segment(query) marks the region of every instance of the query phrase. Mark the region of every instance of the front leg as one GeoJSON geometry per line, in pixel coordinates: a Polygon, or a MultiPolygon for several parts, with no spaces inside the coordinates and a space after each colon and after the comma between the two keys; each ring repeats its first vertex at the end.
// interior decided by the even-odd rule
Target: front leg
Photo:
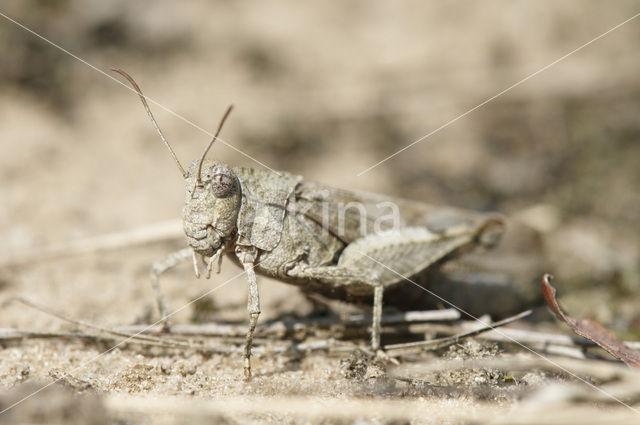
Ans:
{"type": "Polygon", "coordinates": [[[254,334],[260,312],[259,294],[256,276],[254,269],[257,256],[257,248],[250,246],[236,246],[236,254],[247,275],[248,283],[248,300],[249,326],[246,337],[244,356],[244,375],[246,380],[251,379],[251,353],[254,334]]]}
{"type": "Polygon", "coordinates": [[[155,294],[161,321],[164,329],[168,329],[167,318],[167,311],[162,292],[159,283],[159,276],[163,273],[193,256],[193,252],[192,248],[185,248],[167,255],[164,259],[155,261],[152,265],[150,275],[151,283],[155,294]]]}

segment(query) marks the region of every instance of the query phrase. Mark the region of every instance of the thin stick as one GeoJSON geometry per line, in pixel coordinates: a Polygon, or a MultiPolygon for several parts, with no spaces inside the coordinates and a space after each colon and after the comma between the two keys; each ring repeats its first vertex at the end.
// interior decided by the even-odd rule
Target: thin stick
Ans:
{"type": "Polygon", "coordinates": [[[193,345],[180,341],[146,335],[141,333],[135,334],[123,332],[106,328],[81,320],[72,319],[50,308],[43,306],[21,297],[8,299],[7,302],[15,301],[62,320],[76,325],[94,329],[113,335],[130,339],[163,344],[163,345],[170,344],[191,348],[193,345]]]}
{"type": "MultiPolygon", "coordinates": [[[[9,341],[31,339],[82,339],[97,343],[97,342],[110,343],[121,339],[114,335],[100,335],[78,332],[43,332],[0,328],[0,341],[9,341]]],[[[242,349],[224,347],[220,344],[207,346],[190,343],[186,341],[180,344],[176,344],[176,341],[166,340],[159,338],[156,340],[150,340],[140,339],[132,335],[127,343],[145,346],[149,346],[173,349],[190,349],[195,351],[222,354],[232,354],[239,353],[242,349]]]]}
{"type": "Polygon", "coordinates": [[[385,346],[385,350],[403,350],[408,349],[433,350],[457,343],[459,340],[480,334],[508,324],[523,318],[531,314],[533,310],[528,310],[508,318],[478,329],[455,335],[448,337],[440,338],[427,341],[422,341],[407,343],[389,345],[385,346]]]}
{"type": "MultiPolygon", "coordinates": [[[[290,332],[308,330],[315,328],[326,328],[336,325],[368,327],[372,316],[365,314],[357,314],[345,319],[334,317],[315,319],[301,319],[293,321],[276,321],[258,325],[255,334],[263,337],[275,335],[283,336],[290,332]]],[[[244,336],[246,332],[246,325],[208,323],[206,324],[177,324],[171,326],[171,333],[177,335],[189,335],[235,337],[244,336]]],[[[382,316],[382,323],[388,325],[396,323],[402,324],[419,322],[448,321],[457,320],[460,316],[458,311],[454,309],[444,309],[446,310],[416,311],[392,314],[382,316]]],[[[130,325],[112,328],[124,332],[136,333],[143,330],[146,325],[130,325]]]]}
{"type": "MultiPolygon", "coordinates": [[[[534,344],[540,346],[547,346],[552,345],[570,347],[594,347],[598,345],[592,341],[581,337],[564,334],[541,332],[521,329],[507,328],[502,328],[500,333],[489,331],[477,336],[480,339],[510,343],[514,343],[514,340],[526,344],[534,344]]],[[[475,330],[477,325],[477,321],[466,321],[457,325],[433,324],[414,324],[409,326],[408,333],[417,334],[423,334],[427,332],[450,335],[460,333],[463,329],[475,330]]],[[[640,350],[640,341],[623,341],[629,348],[633,349],[640,350]]]]}
{"type": "MultiPolygon", "coordinates": [[[[352,343],[328,339],[303,343],[295,343],[255,347],[254,354],[279,354],[293,352],[326,351],[331,352],[349,352],[358,347],[352,343]]],[[[200,344],[195,344],[185,341],[178,345],[173,341],[160,338],[156,340],[147,340],[134,338],[127,343],[139,345],[173,349],[184,348],[200,352],[220,354],[239,354],[243,352],[243,348],[239,346],[243,341],[239,340],[234,342],[227,340],[219,341],[215,344],[204,345],[200,344]],[[239,345],[234,347],[228,347],[233,343],[239,345]]],[[[55,338],[68,339],[85,339],[94,342],[111,342],[120,339],[115,336],[108,336],[74,332],[58,332],[54,333],[0,328],[0,341],[8,341],[30,339],[51,339],[55,338]]],[[[258,338],[253,342],[259,342],[258,338]]]]}
{"type": "MultiPolygon", "coordinates": [[[[84,338],[97,341],[107,339],[107,338],[100,336],[88,334],[80,334],[76,332],[49,332],[22,330],[10,328],[0,328],[0,341],[7,341],[29,339],[52,339],[56,338],[63,339],[84,338]]],[[[109,340],[113,340],[113,337],[108,337],[109,340]]]]}

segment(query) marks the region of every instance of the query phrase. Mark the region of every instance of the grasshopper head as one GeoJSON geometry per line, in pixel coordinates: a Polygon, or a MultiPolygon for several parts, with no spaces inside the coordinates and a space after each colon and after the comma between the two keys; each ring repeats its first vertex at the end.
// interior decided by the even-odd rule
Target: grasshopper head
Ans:
{"type": "Polygon", "coordinates": [[[201,167],[199,166],[200,160],[195,160],[187,171],[185,203],[183,210],[183,226],[189,245],[198,253],[204,256],[212,256],[219,247],[228,239],[234,236],[237,224],[237,218],[241,203],[241,191],[239,182],[234,172],[226,165],[218,161],[204,160],[201,167]]]}
{"type": "Polygon", "coordinates": [[[183,226],[190,246],[198,253],[204,256],[213,256],[223,245],[225,240],[233,236],[235,232],[237,219],[241,203],[239,181],[231,169],[224,164],[216,161],[205,160],[206,155],[218,136],[225,121],[233,107],[229,106],[222,118],[215,135],[204,151],[200,159],[193,162],[189,170],[185,171],[157,123],[139,86],[126,72],[116,68],[111,69],[127,79],[139,96],[146,111],[161,139],[169,151],[186,182],[187,189],[185,205],[183,211],[183,226]]]}

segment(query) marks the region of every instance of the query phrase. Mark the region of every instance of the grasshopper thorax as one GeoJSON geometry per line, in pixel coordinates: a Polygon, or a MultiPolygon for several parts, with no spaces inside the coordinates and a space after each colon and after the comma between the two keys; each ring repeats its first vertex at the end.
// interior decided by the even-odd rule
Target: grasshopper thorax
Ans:
{"type": "Polygon", "coordinates": [[[187,172],[185,202],[183,210],[183,226],[189,245],[198,253],[204,256],[211,256],[228,240],[234,237],[237,229],[237,219],[241,204],[241,188],[236,175],[228,166],[218,161],[204,160],[202,164],[200,176],[197,175],[199,168],[199,159],[192,163],[187,172]]]}

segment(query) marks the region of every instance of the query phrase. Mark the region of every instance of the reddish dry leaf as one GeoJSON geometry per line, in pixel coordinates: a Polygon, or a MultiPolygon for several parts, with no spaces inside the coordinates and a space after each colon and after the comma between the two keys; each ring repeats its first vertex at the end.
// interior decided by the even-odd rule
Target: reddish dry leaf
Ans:
{"type": "Polygon", "coordinates": [[[619,340],[596,321],[588,319],[583,319],[577,320],[565,314],[561,309],[555,298],[556,290],[550,283],[553,279],[553,275],[545,274],[542,279],[542,290],[543,296],[548,305],[552,308],[558,318],[562,320],[570,326],[574,332],[594,342],[618,359],[633,367],[640,367],[640,352],[632,350],[619,340]]]}

